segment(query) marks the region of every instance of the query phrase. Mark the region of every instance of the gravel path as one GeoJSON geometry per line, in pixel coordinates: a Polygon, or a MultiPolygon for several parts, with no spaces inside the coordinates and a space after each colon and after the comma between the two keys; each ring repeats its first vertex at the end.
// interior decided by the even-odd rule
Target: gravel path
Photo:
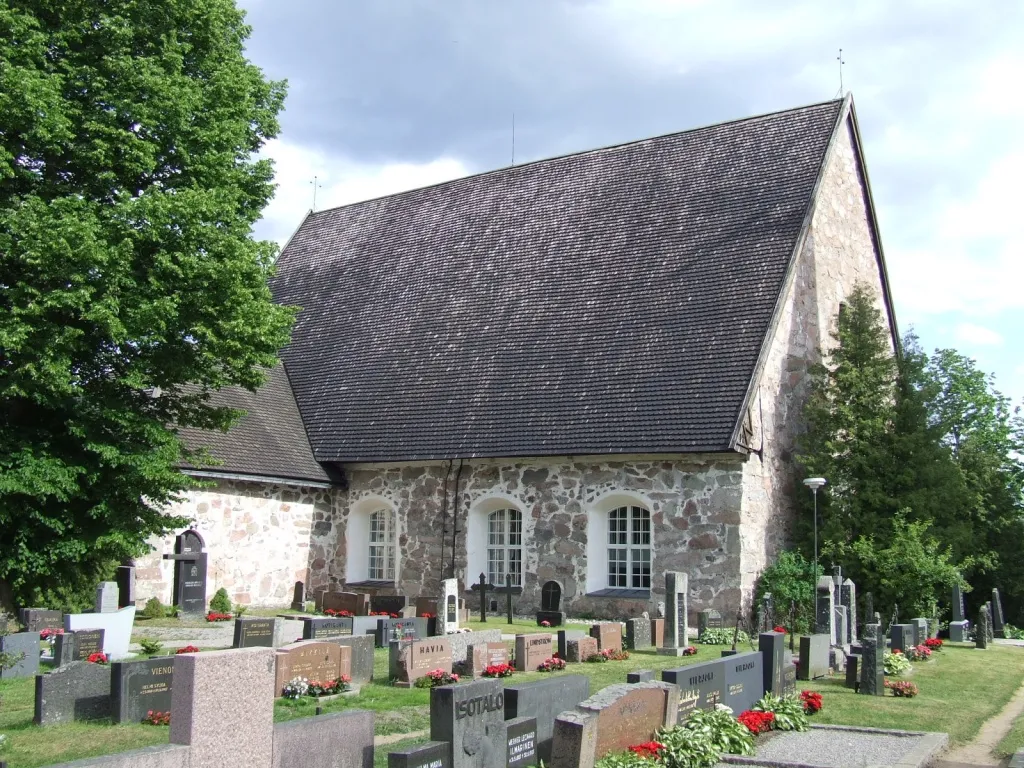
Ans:
{"type": "Polygon", "coordinates": [[[920,743],[921,736],[898,736],[889,734],[814,728],[808,731],[780,733],[757,748],[756,759],[768,762],[788,762],[832,768],[863,768],[867,766],[881,766],[896,764],[920,743]]]}

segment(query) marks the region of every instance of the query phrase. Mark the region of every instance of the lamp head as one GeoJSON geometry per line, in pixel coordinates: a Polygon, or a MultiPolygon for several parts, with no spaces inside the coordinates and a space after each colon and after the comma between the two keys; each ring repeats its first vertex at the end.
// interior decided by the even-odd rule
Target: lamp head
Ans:
{"type": "Polygon", "coordinates": [[[819,477],[814,477],[810,478],[803,479],[803,484],[810,488],[812,491],[816,491],[826,484],[826,479],[819,477]]]}

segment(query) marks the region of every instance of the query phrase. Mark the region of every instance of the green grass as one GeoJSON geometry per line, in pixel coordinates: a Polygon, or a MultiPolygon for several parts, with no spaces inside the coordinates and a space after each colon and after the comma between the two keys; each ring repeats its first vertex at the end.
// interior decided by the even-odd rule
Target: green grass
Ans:
{"type": "Polygon", "coordinates": [[[998,745],[995,751],[995,755],[1002,758],[1010,757],[1018,750],[1024,748],[1024,715],[1020,715],[1015,721],[1011,729],[998,745]]]}
{"type": "MultiPolygon", "coordinates": [[[[488,622],[479,622],[479,611],[472,613],[470,622],[461,623],[460,626],[476,631],[498,629],[504,634],[528,634],[536,632],[545,632],[554,633],[559,628],[545,628],[538,626],[535,620],[519,619],[514,619],[512,625],[508,624],[506,616],[502,614],[494,615],[488,613],[488,622]]],[[[562,628],[586,630],[588,625],[572,625],[562,628]]]]}
{"type": "MultiPolygon", "coordinates": [[[[911,700],[891,696],[875,697],[856,694],[838,678],[797,683],[804,687],[822,692],[824,709],[814,717],[814,722],[949,733],[951,744],[962,744],[974,738],[983,723],[1001,710],[1024,681],[1024,648],[994,645],[986,651],[978,651],[972,646],[946,644],[930,663],[914,664],[913,673],[907,678],[918,686],[920,694],[911,700]]],[[[1024,727],[1018,731],[1024,736],[1024,727]]]]}

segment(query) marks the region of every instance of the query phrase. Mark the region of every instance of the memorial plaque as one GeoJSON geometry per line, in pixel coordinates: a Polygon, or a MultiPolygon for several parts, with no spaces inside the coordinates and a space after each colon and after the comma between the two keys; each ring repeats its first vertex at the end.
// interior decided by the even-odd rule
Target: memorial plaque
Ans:
{"type": "Polygon", "coordinates": [[[536,765],[538,760],[537,747],[537,722],[535,718],[529,717],[521,717],[506,722],[507,752],[507,768],[523,768],[536,765]]]}
{"type": "Polygon", "coordinates": [[[683,721],[694,709],[711,709],[724,701],[726,689],[725,672],[725,659],[711,661],[662,671],[662,681],[674,684],[680,689],[679,710],[679,722],[683,721]]]}
{"type": "Polygon", "coordinates": [[[451,768],[451,749],[448,743],[432,741],[427,743],[404,750],[393,751],[388,753],[388,768],[451,768]]]}
{"type": "Polygon", "coordinates": [[[650,619],[637,618],[626,621],[626,645],[629,650],[646,649],[653,647],[651,633],[652,626],[650,619]]]}
{"type": "Polygon", "coordinates": [[[515,662],[517,671],[535,671],[545,661],[553,656],[554,648],[551,636],[547,634],[529,634],[527,635],[517,635],[515,641],[515,662]]]}
{"type": "Polygon", "coordinates": [[[408,600],[405,596],[395,595],[372,595],[370,598],[370,609],[372,613],[386,612],[400,617],[408,604],[408,600]]]}
{"type": "Polygon", "coordinates": [[[567,650],[565,660],[568,662],[585,662],[589,657],[598,653],[598,647],[597,640],[592,637],[587,636],[567,641],[567,650]]]}
{"type": "Polygon", "coordinates": [[[447,638],[436,637],[407,642],[401,641],[393,641],[390,646],[392,656],[396,662],[397,685],[409,687],[419,678],[439,669],[451,674],[453,662],[451,644],[447,638]]]}
{"type": "Polygon", "coordinates": [[[590,635],[598,640],[598,650],[601,651],[607,650],[622,651],[622,629],[620,624],[616,623],[600,623],[591,626],[590,631],[590,635]]]}
{"type": "Polygon", "coordinates": [[[759,650],[729,656],[722,659],[725,670],[725,693],[723,703],[737,713],[750,709],[764,694],[763,654],[759,650]]]}
{"type": "Polygon", "coordinates": [[[148,711],[170,713],[174,657],[157,657],[140,661],[114,662],[111,666],[111,674],[112,715],[114,723],[138,723],[147,717],[148,711]]]}
{"type": "Polygon", "coordinates": [[[353,636],[353,617],[312,618],[302,617],[303,625],[303,640],[321,640],[327,638],[353,636]]]}
{"type": "Polygon", "coordinates": [[[332,681],[344,674],[351,676],[351,647],[331,642],[308,642],[304,641],[279,648],[275,656],[276,671],[275,676],[275,696],[283,696],[283,688],[292,678],[301,677],[309,680],[332,681]]]}
{"type": "Polygon", "coordinates": [[[265,647],[273,647],[276,624],[276,620],[272,618],[241,617],[235,619],[234,627],[233,648],[239,648],[260,646],[265,647]]]}
{"type": "Polygon", "coordinates": [[[539,758],[547,764],[551,758],[553,731],[555,717],[562,712],[573,709],[578,704],[588,698],[590,689],[590,678],[584,675],[562,675],[541,680],[525,683],[512,683],[505,688],[504,697],[506,720],[525,717],[535,718],[537,730],[537,749],[539,758]]]}
{"type": "Polygon", "coordinates": [[[414,618],[378,618],[375,634],[375,642],[378,647],[387,647],[390,642],[396,640],[415,640],[430,637],[428,623],[428,619],[420,617],[414,618]]]}
{"type": "MultiPolygon", "coordinates": [[[[447,743],[451,746],[452,768],[504,768],[507,760],[507,743],[504,719],[504,690],[501,681],[485,679],[457,685],[436,687],[430,691],[430,739],[447,743]]],[[[439,637],[432,642],[442,641],[439,637]]]]}

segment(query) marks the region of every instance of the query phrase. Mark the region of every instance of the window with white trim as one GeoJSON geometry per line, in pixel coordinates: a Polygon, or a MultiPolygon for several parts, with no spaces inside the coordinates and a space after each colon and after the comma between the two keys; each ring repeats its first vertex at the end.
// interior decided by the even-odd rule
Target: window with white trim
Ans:
{"type": "Polygon", "coordinates": [[[488,579],[489,583],[498,586],[506,586],[506,574],[511,575],[511,586],[522,587],[522,514],[517,510],[508,508],[491,512],[488,516],[488,538],[487,557],[488,579]]]}
{"type": "Polygon", "coordinates": [[[393,515],[390,510],[383,509],[373,512],[370,516],[369,541],[369,556],[368,579],[393,581],[395,577],[395,536],[393,515]]]}
{"type": "Polygon", "coordinates": [[[651,523],[649,510],[639,506],[623,506],[612,510],[608,514],[608,587],[613,588],[650,589],[651,583],[651,523]]]}

